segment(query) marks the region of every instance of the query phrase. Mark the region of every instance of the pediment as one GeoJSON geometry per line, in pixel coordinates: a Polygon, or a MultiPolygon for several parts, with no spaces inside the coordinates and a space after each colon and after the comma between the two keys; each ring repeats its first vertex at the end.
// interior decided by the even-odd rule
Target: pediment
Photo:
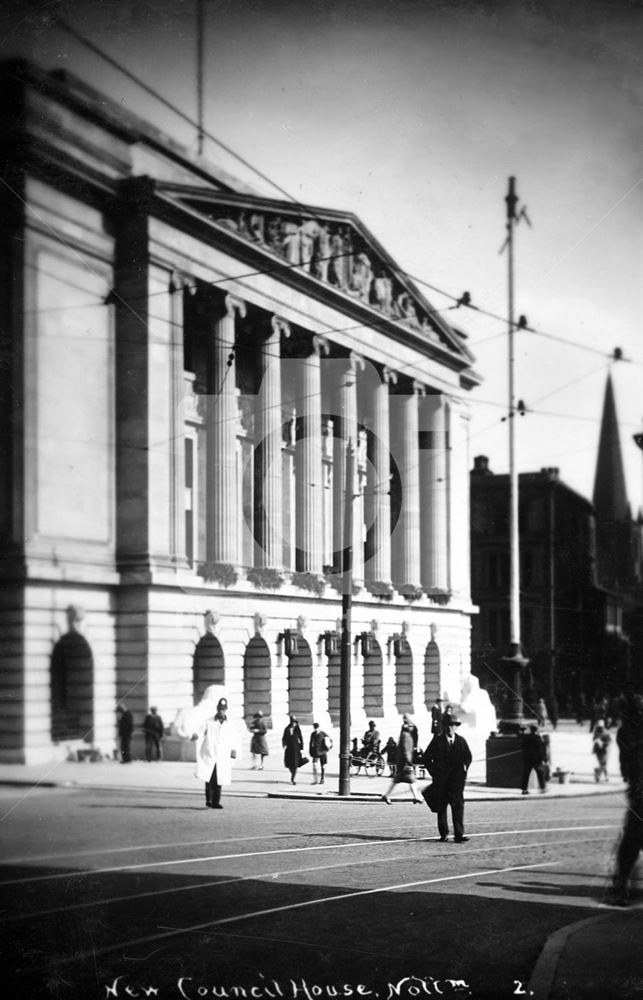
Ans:
{"type": "Polygon", "coordinates": [[[467,366],[474,360],[464,343],[464,335],[449,325],[354,214],[293,204],[273,199],[210,190],[205,188],[157,184],[158,190],[247,242],[270,252],[286,265],[327,285],[413,331],[440,348],[459,357],[467,366]]]}

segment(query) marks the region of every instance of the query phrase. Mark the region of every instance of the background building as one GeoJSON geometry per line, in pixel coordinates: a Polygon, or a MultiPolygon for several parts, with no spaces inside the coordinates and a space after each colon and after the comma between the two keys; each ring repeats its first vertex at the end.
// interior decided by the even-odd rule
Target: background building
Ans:
{"type": "Polygon", "coordinates": [[[608,376],[605,389],[593,497],[596,524],[597,546],[597,576],[602,585],[616,591],[622,599],[624,629],[631,643],[631,678],[639,684],[643,679],[643,512],[639,510],[638,517],[633,517],[626,489],[618,421],[612,379],[608,376]]]}
{"type": "MultiPolygon", "coordinates": [[[[525,682],[527,703],[542,695],[550,706],[573,715],[581,702],[589,704],[596,695],[618,694],[626,681],[641,679],[641,590],[643,575],[641,552],[641,519],[633,520],[627,503],[612,385],[608,377],[601,426],[593,504],[562,483],[556,467],[519,475],[519,507],[521,632],[524,654],[529,660],[525,682]]],[[[473,669],[502,713],[506,680],[501,661],[509,645],[509,476],[494,475],[485,456],[477,456],[471,475],[471,511],[472,595],[481,612],[473,621],[472,650],[473,669]]]]}
{"type": "Polygon", "coordinates": [[[0,759],[34,762],[89,744],[106,752],[114,747],[116,701],[125,700],[139,724],[151,702],[167,723],[210,683],[225,683],[234,715],[249,717],[259,709],[280,728],[290,712],[304,721],[339,713],[339,618],[346,497],[354,506],[354,630],[351,715],[356,732],[372,717],[396,725],[400,712],[422,715],[438,693],[457,702],[470,681],[469,506],[466,394],[479,383],[463,335],[448,325],[354,215],[260,197],[71,76],[16,63],[5,66],[2,106],[2,211],[0,311],[2,317],[0,533],[2,552],[1,626],[5,642],[0,759]]]}

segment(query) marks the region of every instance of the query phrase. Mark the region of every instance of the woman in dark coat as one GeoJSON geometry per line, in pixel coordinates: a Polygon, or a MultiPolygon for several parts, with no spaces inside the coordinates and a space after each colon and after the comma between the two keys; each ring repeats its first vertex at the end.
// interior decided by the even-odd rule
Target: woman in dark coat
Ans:
{"type": "Polygon", "coordinates": [[[254,714],[250,730],[252,734],[250,749],[253,759],[252,769],[263,769],[264,765],[264,757],[268,755],[269,751],[267,739],[267,725],[260,710],[254,714]]]}
{"type": "Polygon", "coordinates": [[[284,748],[284,761],[285,767],[291,772],[291,783],[296,784],[295,780],[297,771],[300,764],[303,747],[303,737],[297,719],[291,715],[289,723],[284,730],[282,738],[282,745],[284,748]]]}
{"type": "Polygon", "coordinates": [[[422,802],[421,794],[415,780],[415,772],[413,764],[414,745],[411,724],[405,723],[402,727],[397,747],[395,773],[386,792],[382,797],[382,801],[391,804],[390,795],[395,785],[400,784],[410,785],[414,803],[422,802]]]}

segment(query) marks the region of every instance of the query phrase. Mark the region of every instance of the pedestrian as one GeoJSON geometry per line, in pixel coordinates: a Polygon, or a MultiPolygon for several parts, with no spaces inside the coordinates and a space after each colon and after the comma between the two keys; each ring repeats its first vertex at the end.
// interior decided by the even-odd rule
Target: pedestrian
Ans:
{"type": "Polygon", "coordinates": [[[254,713],[253,720],[250,729],[252,734],[250,748],[251,755],[253,760],[252,769],[264,770],[264,759],[269,753],[267,738],[267,726],[263,716],[263,712],[260,710],[254,713]]]}
{"type": "Polygon", "coordinates": [[[604,720],[607,714],[608,705],[607,700],[604,696],[598,696],[593,699],[590,715],[589,731],[592,733],[596,725],[602,720],[604,720]]]}
{"type": "Polygon", "coordinates": [[[362,740],[362,756],[367,756],[370,752],[378,753],[381,739],[380,734],[376,727],[374,720],[370,720],[368,724],[368,728],[362,740]]]}
{"type": "Polygon", "coordinates": [[[602,776],[607,783],[609,780],[607,765],[608,752],[611,741],[611,736],[599,723],[594,730],[593,737],[592,752],[596,758],[597,764],[594,770],[595,781],[599,783],[602,776]]]}
{"type": "Polygon", "coordinates": [[[441,720],[441,726],[443,731],[444,731],[446,724],[450,722],[454,717],[453,713],[453,709],[451,704],[446,704],[441,720]]]}
{"type": "Polygon", "coordinates": [[[282,738],[282,745],[284,749],[284,765],[290,771],[291,777],[291,783],[295,785],[297,771],[302,762],[302,752],[304,744],[302,734],[296,717],[292,715],[289,718],[289,724],[285,727],[282,738]]]}
{"type": "Polygon", "coordinates": [[[413,763],[414,748],[411,727],[408,722],[403,722],[397,746],[395,772],[387,789],[381,800],[391,805],[390,795],[396,785],[401,784],[409,785],[413,795],[413,802],[418,803],[422,801],[421,795],[415,779],[415,771],[413,763]]]}
{"type": "Polygon", "coordinates": [[[431,709],[431,732],[432,736],[437,735],[442,732],[442,699],[437,696],[431,709]]]}
{"type": "Polygon", "coordinates": [[[610,728],[618,724],[619,716],[619,699],[615,696],[613,696],[609,699],[606,720],[606,727],[610,728]]]}
{"type": "Polygon", "coordinates": [[[383,751],[383,755],[386,759],[389,769],[389,777],[393,777],[395,773],[395,764],[397,749],[397,743],[393,737],[389,737],[383,751]]]}
{"type": "Polygon", "coordinates": [[[553,729],[556,730],[559,717],[559,709],[557,700],[555,695],[553,694],[549,697],[548,708],[548,713],[553,729]]]}
{"type": "Polygon", "coordinates": [[[327,755],[332,746],[332,741],[326,732],[319,728],[319,724],[315,722],[310,736],[309,745],[309,752],[312,763],[313,777],[312,784],[323,784],[325,776],[325,768],[327,764],[327,755]],[[320,770],[318,779],[318,764],[320,770]]]}
{"type": "Polygon", "coordinates": [[[448,715],[443,716],[443,733],[435,736],[425,751],[424,762],[436,788],[438,830],[441,842],[447,841],[449,833],[447,807],[450,805],[455,844],[467,842],[469,838],[464,835],[464,788],[467,772],[472,760],[472,756],[467,741],[452,730],[461,723],[453,714],[448,715]]]}
{"type": "Polygon", "coordinates": [[[591,711],[588,707],[584,695],[579,695],[575,701],[575,713],[577,724],[581,725],[584,724],[585,719],[591,711]]]}
{"type": "Polygon", "coordinates": [[[153,760],[160,761],[162,757],[161,743],[164,733],[164,726],[162,718],[158,715],[156,706],[151,706],[149,712],[145,717],[143,727],[145,742],[145,751],[146,759],[149,763],[153,760]]]}
{"type": "Polygon", "coordinates": [[[529,794],[528,785],[532,769],[536,774],[540,793],[546,792],[546,776],[547,748],[539,732],[539,726],[535,723],[530,723],[528,727],[529,731],[522,736],[522,795],[529,794]]]}
{"type": "Polygon", "coordinates": [[[216,710],[205,718],[192,738],[197,740],[196,754],[197,766],[196,774],[205,784],[205,803],[207,808],[222,809],[221,799],[222,787],[229,785],[232,779],[232,760],[236,759],[238,747],[236,728],[228,718],[228,700],[222,696],[216,703],[216,710]]]}
{"type": "Polygon", "coordinates": [[[125,702],[118,703],[116,711],[117,715],[117,726],[120,744],[121,763],[127,763],[131,762],[131,742],[134,726],[132,713],[128,710],[125,702]]]}
{"type": "Polygon", "coordinates": [[[536,708],[539,725],[542,727],[546,726],[548,722],[548,714],[545,700],[541,695],[537,701],[536,708]]]}
{"type": "Polygon", "coordinates": [[[413,722],[412,718],[407,714],[403,714],[403,726],[406,726],[411,736],[413,743],[413,748],[416,749],[418,744],[419,735],[417,726],[413,722]]]}
{"type": "Polygon", "coordinates": [[[616,862],[611,881],[603,901],[609,905],[627,906],[629,902],[629,891],[630,879],[643,844],[643,694],[630,692],[624,697],[621,712],[621,723],[617,735],[621,774],[627,785],[628,808],[625,815],[622,833],[617,847],[616,862]]]}

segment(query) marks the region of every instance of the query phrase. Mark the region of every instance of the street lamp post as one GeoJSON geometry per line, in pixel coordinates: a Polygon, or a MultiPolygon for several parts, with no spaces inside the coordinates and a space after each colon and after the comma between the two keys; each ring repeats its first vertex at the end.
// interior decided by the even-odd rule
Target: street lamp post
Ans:
{"type": "Polygon", "coordinates": [[[348,439],[346,451],[346,493],[344,511],[342,557],[342,617],[340,679],[340,711],[339,796],[350,796],[350,711],[351,665],[352,566],[354,477],[355,454],[352,441],[348,439]]]}
{"type": "Polygon", "coordinates": [[[509,521],[510,577],[510,634],[508,654],[502,659],[510,678],[509,693],[504,714],[499,727],[501,732],[517,732],[523,723],[522,706],[523,673],[528,662],[522,654],[520,624],[519,502],[519,484],[516,460],[516,434],[515,359],[514,280],[514,227],[519,218],[526,217],[523,209],[517,213],[518,197],[515,190],[515,177],[510,177],[506,199],[506,223],[507,235],[506,244],[508,259],[508,364],[509,406],[508,415],[509,437],[509,482],[510,488],[509,521]]]}
{"type": "MultiPolygon", "coordinates": [[[[516,460],[516,415],[524,412],[524,404],[520,403],[516,406],[514,377],[515,373],[514,345],[516,326],[514,319],[514,263],[513,248],[515,223],[523,217],[528,221],[524,208],[517,212],[518,199],[515,189],[515,178],[510,176],[506,204],[506,223],[507,237],[503,249],[507,248],[508,260],[508,359],[509,405],[507,417],[509,428],[509,519],[510,589],[509,600],[510,622],[509,648],[502,660],[508,693],[502,718],[497,722],[498,733],[492,733],[486,743],[486,785],[496,787],[519,787],[522,780],[522,742],[520,732],[524,722],[522,713],[523,701],[522,695],[524,670],[528,662],[522,654],[520,627],[519,501],[519,483],[516,460]]],[[[527,322],[521,316],[517,328],[524,328],[527,322]]]]}

